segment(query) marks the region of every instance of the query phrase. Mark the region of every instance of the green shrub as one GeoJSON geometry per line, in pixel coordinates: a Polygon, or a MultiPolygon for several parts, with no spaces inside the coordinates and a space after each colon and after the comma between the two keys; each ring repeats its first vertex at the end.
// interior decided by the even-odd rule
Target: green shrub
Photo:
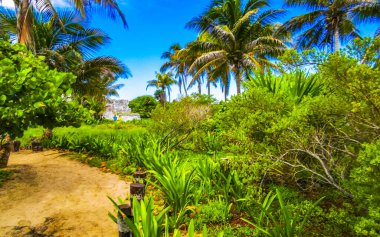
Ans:
{"type": "Polygon", "coordinates": [[[222,224],[228,222],[232,216],[230,213],[231,204],[229,204],[224,201],[220,198],[216,201],[211,201],[205,205],[201,206],[199,215],[197,216],[203,224],[222,224]]]}
{"type": "Polygon", "coordinates": [[[355,163],[355,167],[351,174],[352,179],[351,186],[355,194],[355,198],[359,204],[360,207],[365,210],[366,215],[359,216],[355,228],[357,235],[362,236],[376,236],[380,235],[380,185],[379,181],[380,167],[380,140],[379,140],[372,144],[367,144],[363,146],[363,149],[360,153],[355,163]]]}
{"type": "Polygon", "coordinates": [[[9,134],[12,138],[22,136],[23,132],[31,125],[40,125],[50,129],[56,126],[79,125],[83,121],[87,120],[90,116],[89,112],[75,100],[69,100],[72,95],[72,90],[71,86],[75,81],[75,76],[70,73],[57,72],[56,70],[50,70],[43,57],[37,57],[22,44],[12,44],[8,41],[0,39],[0,85],[1,89],[0,102],[0,135],[9,134]]]}
{"type": "Polygon", "coordinates": [[[128,106],[130,107],[133,113],[137,113],[139,114],[141,118],[150,118],[151,116],[151,111],[156,108],[157,104],[158,106],[158,102],[153,96],[147,95],[143,96],[141,96],[137,97],[129,102],[128,106]]]}

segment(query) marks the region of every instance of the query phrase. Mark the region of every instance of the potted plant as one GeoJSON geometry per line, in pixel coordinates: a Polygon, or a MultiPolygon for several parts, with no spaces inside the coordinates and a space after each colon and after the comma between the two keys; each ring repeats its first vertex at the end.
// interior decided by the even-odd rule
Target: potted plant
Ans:
{"type": "Polygon", "coordinates": [[[43,151],[42,144],[37,138],[32,138],[31,147],[32,147],[32,151],[43,151]]]}

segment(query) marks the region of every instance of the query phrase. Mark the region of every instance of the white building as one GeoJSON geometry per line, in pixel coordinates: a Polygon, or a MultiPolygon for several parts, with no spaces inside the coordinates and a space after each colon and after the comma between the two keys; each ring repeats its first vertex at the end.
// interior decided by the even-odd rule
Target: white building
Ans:
{"type": "Polygon", "coordinates": [[[110,120],[115,120],[115,116],[116,116],[118,121],[119,120],[128,121],[136,119],[140,119],[140,115],[136,114],[132,114],[131,110],[128,105],[129,101],[127,100],[119,100],[109,99],[107,105],[106,111],[103,115],[104,118],[110,120]]]}

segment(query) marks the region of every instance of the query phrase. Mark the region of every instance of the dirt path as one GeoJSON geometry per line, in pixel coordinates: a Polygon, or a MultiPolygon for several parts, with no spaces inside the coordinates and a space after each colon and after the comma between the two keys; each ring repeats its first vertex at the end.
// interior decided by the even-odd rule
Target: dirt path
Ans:
{"type": "Polygon", "coordinates": [[[128,185],[116,175],[103,173],[99,170],[69,159],[56,151],[47,151],[36,153],[29,151],[22,151],[18,153],[12,153],[10,158],[9,169],[16,170],[12,180],[6,182],[0,190],[0,236],[101,236],[112,237],[118,235],[116,225],[107,217],[107,212],[113,210],[112,205],[106,195],[113,197],[125,197],[128,190],[128,185]]]}

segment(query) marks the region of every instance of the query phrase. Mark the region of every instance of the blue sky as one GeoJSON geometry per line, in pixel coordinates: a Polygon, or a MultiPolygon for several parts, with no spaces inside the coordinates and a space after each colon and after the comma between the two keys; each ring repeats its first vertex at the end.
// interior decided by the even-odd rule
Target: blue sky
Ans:
{"type": "MultiPolygon", "coordinates": [[[[119,93],[121,98],[130,100],[141,95],[154,93],[154,88],[151,88],[146,91],[146,82],[155,78],[155,72],[159,70],[164,61],[160,59],[162,53],[168,49],[173,43],[179,43],[183,46],[196,38],[197,33],[191,30],[185,29],[185,24],[194,17],[202,13],[209,4],[211,0],[119,0],[118,2],[128,21],[129,29],[125,29],[119,20],[113,21],[109,19],[104,15],[94,15],[91,20],[91,25],[101,29],[107,33],[113,39],[111,43],[99,51],[97,55],[109,55],[117,57],[126,64],[133,74],[133,78],[122,79],[118,82],[125,84],[124,88],[119,93]]],[[[360,26],[361,34],[373,36],[375,29],[375,25],[369,26],[360,26]]],[[[287,16],[283,20],[302,13],[302,9],[294,9],[288,11],[287,16]]],[[[283,0],[270,0],[272,8],[281,8],[284,2],[283,0]]],[[[212,92],[217,99],[223,99],[223,94],[219,88],[213,88],[212,92]]],[[[65,0],[53,0],[53,3],[58,6],[64,7],[68,6],[65,0]]],[[[172,90],[172,98],[176,98],[179,93],[177,86],[174,86],[172,90]]],[[[233,82],[230,92],[233,94],[237,90],[233,82]]],[[[10,6],[11,0],[2,0],[4,4],[10,6]]],[[[193,88],[191,91],[195,92],[197,88],[193,88]]],[[[206,93],[206,87],[202,90],[206,93]]]]}

